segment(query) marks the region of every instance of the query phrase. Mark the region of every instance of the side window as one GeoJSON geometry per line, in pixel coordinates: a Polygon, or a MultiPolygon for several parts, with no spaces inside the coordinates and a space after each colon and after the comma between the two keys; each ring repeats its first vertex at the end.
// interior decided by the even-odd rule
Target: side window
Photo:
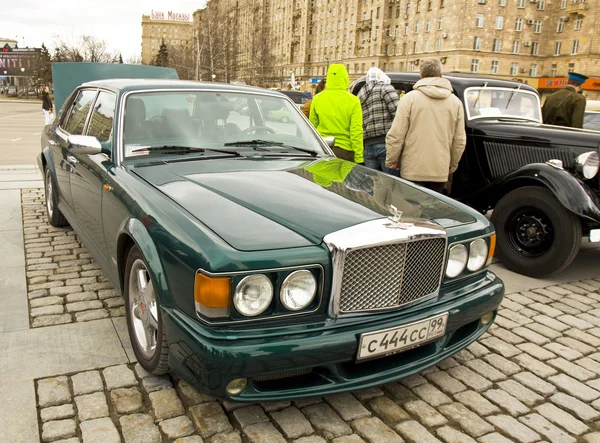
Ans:
{"type": "Polygon", "coordinates": [[[96,95],[96,90],[82,90],[78,95],[70,109],[69,114],[66,118],[66,124],[62,126],[66,132],[72,135],[82,135],[84,128],[86,119],[90,108],[96,95]]]}
{"type": "Polygon", "coordinates": [[[98,96],[89,122],[87,133],[88,136],[95,136],[101,143],[110,140],[113,124],[116,96],[111,93],[102,91],[98,96]]]}

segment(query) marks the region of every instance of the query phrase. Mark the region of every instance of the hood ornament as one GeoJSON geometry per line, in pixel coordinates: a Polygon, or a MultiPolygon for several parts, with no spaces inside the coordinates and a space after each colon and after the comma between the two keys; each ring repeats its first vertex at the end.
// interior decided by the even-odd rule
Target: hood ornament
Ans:
{"type": "Polygon", "coordinates": [[[388,218],[392,223],[386,223],[384,226],[391,229],[407,229],[414,226],[414,223],[409,223],[401,222],[401,219],[403,212],[398,210],[394,205],[389,205],[388,208],[391,214],[388,218]]]}

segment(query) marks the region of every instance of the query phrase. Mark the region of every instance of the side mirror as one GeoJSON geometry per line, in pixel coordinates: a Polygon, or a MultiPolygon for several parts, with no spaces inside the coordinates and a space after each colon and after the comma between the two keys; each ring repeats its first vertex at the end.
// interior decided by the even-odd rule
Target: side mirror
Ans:
{"type": "Polygon", "coordinates": [[[91,155],[98,154],[102,152],[102,147],[100,143],[97,138],[92,136],[74,135],[70,135],[67,140],[68,142],[68,151],[74,154],[84,154],[91,155]]]}
{"type": "Polygon", "coordinates": [[[331,136],[327,137],[324,138],[324,139],[327,145],[331,148],[333,148],[335,144],[335,137],[331,136]]]}

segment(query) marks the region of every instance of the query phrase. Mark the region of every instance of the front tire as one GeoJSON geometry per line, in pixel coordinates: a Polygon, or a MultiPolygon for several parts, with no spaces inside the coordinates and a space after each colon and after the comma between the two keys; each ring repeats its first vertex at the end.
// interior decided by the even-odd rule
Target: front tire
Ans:
{"type": "Polygon", "coordinates": [[[491,221],[495,226],[497,235],[498,255],[503,264],[512,271],[533,277],[539,277],[563,270],[573,261],[579,251],[582,235],[582,230],[579,218],[563,206],[548,189],[540,187],[530,186],[517,189],[504,196],[493,210],[491,221]]]}
{"type": "Polygon", "coordinates": [[[125,270],[124,293],[128,329],[133,349],[139,363],[145,370],[155,375],[165,374],[169,370],[168,357],[169,352],[167,339],[163,329],[162,314],[158,297],[152,279],[142,255],[137,246],[133,246],[128,253],[125,270]]]}
{"type": "Polygon", "coordinates": [[[48,222],[55,227],[62,227],[67,225],[68,223],[62,212],[58,209],[57,202],[58,201],[50,170],[47,166],[44,171],[45,199],[45,205],[48,222]]]}

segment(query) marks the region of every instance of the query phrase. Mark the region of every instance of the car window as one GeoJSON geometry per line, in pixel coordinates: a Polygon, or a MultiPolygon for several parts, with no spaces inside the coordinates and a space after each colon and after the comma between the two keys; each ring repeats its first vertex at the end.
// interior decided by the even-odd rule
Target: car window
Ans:
{"type": "Polygon", "coordinates": [[[103,91],[101,91],[95,103],[88,127],[87,134],[89,136],[94,136],[101,142],[105,142],[109,140],[112,132],[114,115],[115,103],[116,99],[115,94],[103,91]]]}
{"type": "Polygon", "coordinates": [[[600,113],[596,112],[585,112],[584,119],[583,128],[589,130],[600,131],[600,113]]]}
{"type": "Polygon", "coordinates": [[[491,117],[495,118],[502,117],[527,119],[534,121],[541,122],[541,110],[539,98],[535,93],[529,91],[523,90],[504,88],[496,88],[477,87],[466,89],[464,95],[464,101],[467,112],[468,119],[491,117]]]}
{"type": "Polygon", "coordinates": [[[285,92],[284,93],[284,94],[291,98],[297,105],[301,105],[307,102],[309,99],[307,95],[303,93],[285,92]]]}
{"type": "Polygon", "coordinates": [[[62,126],[66,132],[72,135],[82,135],[89,110],[96,95],[96,90],[81,90],[78,94],[70,109],[69,113],[65,120],[66,124],[62,126]]]}

